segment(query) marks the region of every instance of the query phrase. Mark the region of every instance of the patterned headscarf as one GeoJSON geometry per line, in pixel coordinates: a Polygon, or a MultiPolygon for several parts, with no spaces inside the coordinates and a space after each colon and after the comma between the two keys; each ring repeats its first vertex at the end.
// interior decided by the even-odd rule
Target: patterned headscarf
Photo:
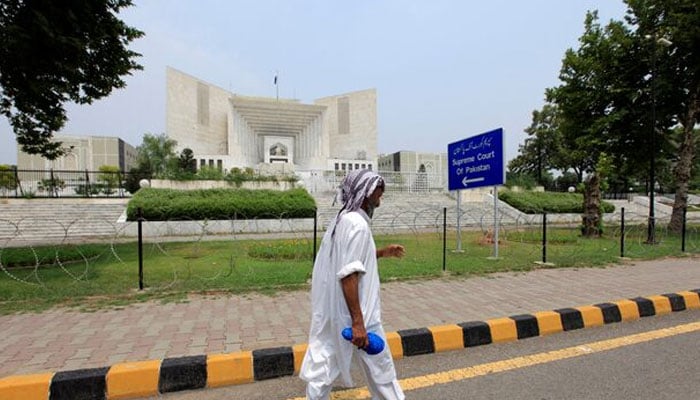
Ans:
{"type": "Polygon", "coordinates": [[[339,199],[343,205],[341,211],[345,210],[350,211],[356,211],[360,209],[365,198],[369,197],[377,187],[384,187],[384,181],[381,176],[367,169],[361,170],[354,170],[348,173],[341,183],[335,198],[334,205],[339,199]]]}
{"type": "Polygon", "coordinates": [[[335,222],[337,223],[344,212],[348,212],[357,211],[362,207],[363,201],[371,195],[377,187],[385,187],[384,179],[379,175],[370,170],[364,169],[350,171],[343,180],[339,188],[333,203],[334,206],[338,200],[343,204],[341,210],[337,214],[335,222]]]}

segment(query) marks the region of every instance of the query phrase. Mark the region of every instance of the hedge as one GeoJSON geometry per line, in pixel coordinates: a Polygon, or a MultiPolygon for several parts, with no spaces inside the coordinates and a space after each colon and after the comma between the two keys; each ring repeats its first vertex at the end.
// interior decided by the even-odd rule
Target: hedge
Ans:
{"type": "Polygon", "coordinates": [[[151,221],[190,220],[252,219],[307,218],[313,218],[316,212],[316,205],[314,199],[303,189],[295,189],[284,191],[236,189],[218,189],[184,190],[142,188],[132,197],[127,207],[127,219],[133,221],[137,219],[137,209],[142,207],[144,219],[151,221]]]}
{"type": "MultiPolygon", "coordinates": [[[[499,193],[499,199],[507,203],[513,207],[527,214],[548,213],[568,213],[583,214],[583,195],[579,193],[539,192],[528,191],[524,192],[503,191],[499,193]]],[[[615,206],[608,202],[602,200],[601,204],[604,213],[609,213],[615,211],[615,206]]]]}

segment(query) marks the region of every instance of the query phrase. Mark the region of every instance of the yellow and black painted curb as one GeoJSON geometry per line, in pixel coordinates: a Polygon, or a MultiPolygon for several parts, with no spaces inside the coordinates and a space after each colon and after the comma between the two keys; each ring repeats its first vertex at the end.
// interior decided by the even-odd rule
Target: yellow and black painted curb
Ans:
{"type": "MultiPolygon", "coordinates": [[[[109,367],[7,377],[0,379],[0,400],[124,399],[152,396],[169,392],[234,385],[297,374],[306,349],[306,343],[294,346],[264,349],[225,354],[182,357],[116,364],[109,367]]],[[[387,341],[394,358],[439,352],[515,340],[636,319],[691,309],[700,309],[700,288],[689,291],[629,299],[587,306],[560,309],[487,320],[403,330],[387,333],[387,341]]]]}

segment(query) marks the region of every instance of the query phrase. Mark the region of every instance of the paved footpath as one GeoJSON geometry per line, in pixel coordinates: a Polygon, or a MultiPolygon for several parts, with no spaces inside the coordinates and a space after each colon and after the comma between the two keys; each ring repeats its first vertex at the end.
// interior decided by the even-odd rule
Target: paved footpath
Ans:
{"type": "MultiPolygon", "coordinates": [[[[109,366],[119,362],[162,359],[172,357],[232,352],[293,345],[306,342],[310,315],[309,291],[280,292],[274,296],[255,294],[208,297],[191,297],[188,302],[163,304],[156,302],[131,305],[124,308],[87,313],[61,309],[41,313],[0,316],[0,378],[13,375],[109,366]]],[[[391,331],[495,318],[567,307],[574,307],[636,297],[669,293],[700,288],[700,256],[690,258],[638,261],[605,268],[543,269],[521,273],[501,273],[480,277],[384,283],[382,287],[382,296],[385,330],[391,331]]]]}

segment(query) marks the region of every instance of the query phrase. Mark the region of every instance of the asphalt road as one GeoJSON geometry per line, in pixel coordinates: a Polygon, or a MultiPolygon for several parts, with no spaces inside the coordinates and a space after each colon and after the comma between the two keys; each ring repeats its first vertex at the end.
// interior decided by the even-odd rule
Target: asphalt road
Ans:
{"type": "MultiPolygon", "coordinates": [[[[397,370],[408,399],[538,399],[653,399],[700,398],[700,310],[689,310],[662,316],[649,317],[634,321],[531,338],[509,343],[490,345],[449,352],[404,358],[397,361],[397,370]]],[[[243,385],[161,395],[158,399],[167,400],[300,399],[304,394],[304,384],[295,376],[243,385]]],[[[338,389],[333,395],[333,399],[351,399],[368,398],[363,387],[363,378],[358,374],[356,381],[358,388],[351,390],[338,389]]]]}

